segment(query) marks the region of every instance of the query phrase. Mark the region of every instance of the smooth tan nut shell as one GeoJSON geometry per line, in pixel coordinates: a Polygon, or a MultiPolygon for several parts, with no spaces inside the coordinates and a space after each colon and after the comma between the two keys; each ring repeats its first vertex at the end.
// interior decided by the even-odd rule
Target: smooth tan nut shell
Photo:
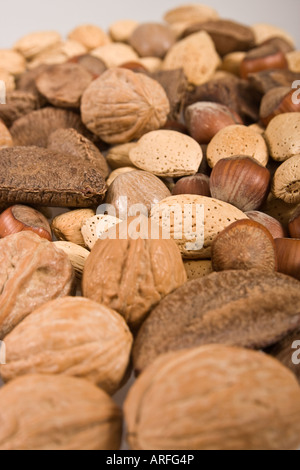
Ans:
{"type": "Polygon", "coordinates": [[[240,66],[246,55],[246,52],[234,52],[227,54],[223,59],[222,65],[221,67],[223,71],[229,72],[239,77],[240,77],[240,66]]]}
{"type": "Polygon", "coordinates": [[[206,276],[212,273],[213,271],[211,260],[185,260],[184,263],[185,268],[187,275],[188,281],[201,278],[206,276]]]}
{"type": "Polygon", "coordinates": [[[293,48],[295,46],[294,41],[292,37],[284,30],[283,29],[273,25],[263,23],[253,24],[252,29],[253,31],[255,36],[256,44],[259,45],[272,38],[281,38],[288,42],[293,48]]]}
{"type": "Polygon", "coordinates": [[[127,42],[134,31],[139,25],[139,22],[138,22],[134,20],[120,20],[116,22],[115,22],[110,26],[109,31],[110,35],[115,42],[127,42]]]}
{"type": "Polygon", "coordinates": [[[130,150],[134,148],[137,144],[133,142],[132,143],[128,143],[112,147],[109,151],[106,158],[108,164],[112,170],[115,170],[119,168],[128,167],[132,165],[132,163],[129,156],[130,150]]]}
{"type": "Polygon", "coordinates": [[[115,393],[121,386],[129,364],[132,341],[132,336],[123,318],[112,310],[102,305],[80,297],[67,297],[47,303],[33,312],[5,338],[6,350],[6,365],[1,367],[1,376],[6,383],[22,375],[35,374],[63,375],[76,377],[88,380],[101,388],[109,394],[115,393]]]}
{"type": "Polygon", "coordinates": [[[0,59],[1,69],[2,69],[6,70],[9,74],[16,75],[22,74],[25,71],[26,67],[26,62],[23,56],[17,52],[12,50],[8,50],[2,49],[0,51],[0,59]]]}
{"type": "Polygon", "coordinates": [[[289,70],[296,73],[300,73],[300,51],[298,50],[296,51],[294,51],[287,53],[286,57],[288,62],[289,68],[289,70]]]}
{"type": "Polygon", "coordinates": [[[11,135],[9,131],[3,122],[0,119],[0,149],[13,146],[13,140],[11,135]]]}
{"type": "Polygon", "coordinates": [[[139,327],[149,312],[161,299],[186,282],[187,278],[179,250],[173,240],[162,240],[140,239],[134,240],[130,238],[127,240],[109,239],[97,241],[85,265],[82,287],[84,296],[112,308],[122,315],[131,328],[135,329],[139,327]]]}
{"type": "Polygon", "coordinates": [[[76,41],[82,44],[88,51],[96,48],[110,43],[110,40],[108,36],[102,29],[95,25],[87,24],[77,27],[69,33],[68,38],[76,41]]]}
{"type": "Polygon", "coordinates": [[[49,49],[58,45],[61,41],[61,36],[58,32],[52,31],[45,31],[39,32],[31,33],[25,36],[15,43],[14,49],[20,53],[28,60],[32,60],[36,56],[49,49]]]}
{"type": "Polygon", "coordinates": [[[139,57],[132,47],[126,44],[120,43],[111,43],[93,50],[91,54],[95,57],[102,60],[108,68],[116,67],[120,66],[124,63],[128,62],[132,62],[138,61],[139,57]]]}
{"type": "Polygon", "coordinates": [[[170,10],[164,15],[164,20],[168,23],[172,24],[181,22],[194,23],[206,22],[211,20],[215,20],[219,18],[217,11],[210,7],[205,5],[199,4],[186,4],[188,5],[183,5],[170,10]]]}
{"type": "Polygon", "coordinates": [[[300,154],[300,113],[287,113],[276,116],[269,124],[265,133],[265,138],[269,147],[270,153],[273,159],[277,161],[282,162],[296,155],[300,154]]]}
{"type": "Polygon", "coordinates": [[[87,381],[71,377],[30,375],[15,380],[0,389],[1,404],[0,419],[1,424],[0,433],[0,450],[118,450],[121,442],[122,426],[122,414],[111,398],[103,391],[87,381]]]}
{"type": "Polygon", "coordinates": [[[126,143],[139,138],[146,133],[159,128],[165,124],[170,110],[170,106],[169,101],[164,90],[160,84],[154,80],[141,74],[137,74],[127,69],[116,68],[109,70],[91,84],[85,92],[82,98],[81,111],[82,119],[85,125],[94,133],[108,143],[113,144],[119,144],[126,143]]]}
{"type": "Polygon", "coordinates": [[[245,126],[237,125],[232,125],[223,129],[217,133],[208,146],[207,153],[207,159],[210,167],[213,168],[219,160],[239,155],[250,156],[266,167],[269,158],[267,146],[263,137],[259,135],[256,131],[245,126]]]}
{"type": "Polygon", "coordinates": [[[135,171],[136,169],[136,168],[132,166],[133,167],[122,167],[115,170],[110,174],[106,182],[108,187],[109,187],[118,176],[124,174],[128,172],[135,171]]]}
{"type": "Polygon", "coordinates": [[[166,215],[170,215],[171,224],[170,225],[170,235],[177,243],[184,258],[191,259],[210,259],[211,255],[211,246],[213,241],[218,234],[231,224],[238,220],[247,219],[244,213],[233,206],[215,199],[202,196],[184,195],[168,197],[152,208],[151,217],[153,221],[168,230],[169,228],[169,219],[166,215]],[[196,206],[204,205],[204,247],[195,245],[196,235],[196,206]],[[189,216],[185,215],[185,205],[193,210],[188,210],[189,216]],[[194,249],[192,250],[190,246],[192,244],[194,249]],[[193,219],[190,215],[194,215],[193,219]],[[183,227],[179,224],[183,223],[183,227]]]}
{"type": "Polygon", "coordinates": [[[163,61],[160,59],[156,57],[143,57],[145,58],[140,58],[139,61],[150,73],[154,73],[159,71],[162,69],[163,61]]]}
{"type": "Polygon", "coordinates": [[[36,56],[31,62],[27,64],[28,70],[34,69],[41,65],[52,65],[65,63],[69,59],[75,56],[79,56],[85,54],[87,50],[83,45],[76,41],[71,40],[67,40],[58,44],[52,48],[41,53],[36,56]]]}
{"type": "Polygon", "coordinates": [[[57,248],[63,251],[68,257],[74,269],[77,279],[81,280],[84,267],[86,261],[90,253],[89,251],[81,246],[74,243],[63,241],[58,241],[53,243],[57,248]]]}
{"type": "Polygon", "coordinates": [[[81,228],[85,221],[95,215],[94,211],[90,209],[80,209],[78,210],[72,211],[61,214],[54,218],[51,225],[54,234],[59,241],[67,241],[83,247],[86,246],[81,232],[81,228]]]}
{"type": "Polygon", "coordinates": [[[192,175],[196,173],[202,161],[203,155],[201,147],[195,140],[176,131],[162,130],[158,130],[146,134],[141,138],[136,146],[129,153],[130,159],[135,166],[145,171],[152,173],[157,176],[166,177],[176,177],[192,175]]]}
{"type": "Polygon", "coordinates": [[[300,443],[300,401],[299,386],[293,374],[274,359],[261,353],[243,349],[216,345],[197,348],[165,355],[157,359],[138,379],[130,391],[125,403],[125,414],[128,430],[128,438],[131,449],[138,450],[258,450],[296,450],[300,443]]]}
{"type": "Polygon", "coordinates": [[[111,228],[120,223],[122,220],[118,218],[108,215],[102,215],[100,214],[86,220],[82,226],[81,230],[85,245],[91,250],[92,250],[99,238],[111,228]]]}
{"type": "Polygon", "coordinates": [[[205,32],[201,32],[192,35],[176,43],[169,51],[163,63],[163,70],[172,70],[181,68],[182,67],[189,82],[194,85],[201,85],[210,79],[220,64],[220,58],[217,53],[213,42],[209,35],[205,32]]]}
{"type": "Polygon", "coordinates": [[[289,204],[296,204],[300,203],[300,154],[289,159],[280,165],[274,176],[272,188],[272,192],[275,197],[289,204]]]}

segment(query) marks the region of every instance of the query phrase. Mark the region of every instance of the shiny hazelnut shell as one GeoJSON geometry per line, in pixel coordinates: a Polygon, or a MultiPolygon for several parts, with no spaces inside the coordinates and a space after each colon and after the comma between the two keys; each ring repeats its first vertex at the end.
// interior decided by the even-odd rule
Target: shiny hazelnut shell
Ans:
{"type": "Polygon", "coordinates": [[[3,212],[0,216],[0,238],[4,238],[10,235],[18,233],[24,231],[31,231],[35,233],[41,237],[46,239],[52,242],[52,237],[50,225],[44,215],[32,208],[27,206],[20,205],[16,205],[9,208],[3,212]]]}
{"type": "Polygon", "coordinates": [[[256,48],[249,52],[244,59],[241,64],[240,71],[241,78],[247,79],[249,75],[255,73],[271,69],[288,69],[288,63],[284,53],[277,48],[273,46],[268,45],[256,48]]]}
{"type": "Polygon", "coordinates": [[[197,175],[185,177],[178,180],[174,187],[172,191],[173,196],[184,194],[188,194],[199,195],[209,197],[211,196],[209,182],[209,177],[203,174],[195,174],[197,175]]]}
{"type": "Polygon", "coordinates": [[[278,262],[278,272],[285,274],[300,280],[300,239],[292,239],[284,238],[275,240],[276,250],[278,262]]]}

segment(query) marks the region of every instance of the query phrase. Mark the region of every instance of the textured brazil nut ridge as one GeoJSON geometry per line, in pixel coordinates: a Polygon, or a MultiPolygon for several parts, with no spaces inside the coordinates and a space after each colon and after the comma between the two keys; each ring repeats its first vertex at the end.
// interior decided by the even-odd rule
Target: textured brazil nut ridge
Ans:
{"type": "Polygon", "coordinates": [[[136,341],[133,354],[134,364],[136,371],[141,372],[160,355],[172,351],[208,344],[218,343],[257,349],[264,348],[276,343],[300,326],[300,282],[281,274],[275,274],[259,271],[226,271],[219,273],[214,273],[201,279],[189,282],[165,298],[160,303],[152,312],[142,327],[136,341]]]}

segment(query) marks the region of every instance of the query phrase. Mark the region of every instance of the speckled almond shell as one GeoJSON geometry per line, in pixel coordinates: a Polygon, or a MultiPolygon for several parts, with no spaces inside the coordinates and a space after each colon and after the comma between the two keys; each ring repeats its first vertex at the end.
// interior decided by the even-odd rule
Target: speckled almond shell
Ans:
{"type": "Polygon", "coordinates": [[[300,155],[300,113],[287,113],[279,115],[272,119],[267,128],[265,133],[265,137],[269,147],[270,153],[273,159],[277,161],[282,162],[296,155],[300,155]]]}
{"type": "Polygon", "coordinates": [[[128,439],[132,450],[296,450],[300,443],[300,390],[294,375],[274,359],[262,353],[236,348],[217,345],[216,344],[165,355],[155,361],[138,379],[131,389],[125,403],[125,414],[128,430],[128,439]]]}
{"type": "Polygon", "coordinates": [[[132,336],[123,318],[115,312],[104,306],[86,299],[77,297],[66,297],[48,303],[33,312],[5,338],[6,350],[6,365],[1,367],[1,375],[4,381],[10,381],[22,375],[34,374],[65,375],[86,379],[98,386],[111,395],[119,389],[128,367],[132,343],[132,336]]]}
{"type": "Polygon", "coordinates": [[[91,209],[79,209],[77,210],[63,213],[54,218],[51,225],[51,228],[54,234],[59,241],[68,241],[84,247],[85,243],[81,232],[81,228],[84,222],[95,215],[95,212],[91,209]]]}
{"type": "Polygon", "coordinates": [[[178,177],[196,174],[202,162],[203,153],[199,144],[192,138],[176,131],[164,130],[158,130],[146,134],[141,138],[136,146],[130,150],[129,154],[131,162],[137,167],[158,176],[167,177],[178,177]]]}
{"type": "Polygon", "coordinates": [[[118,450],[121,442],[122,426],[122,412],[105,392],[84,380],[71,377],[34,375],[29,375],[15,380],[0,389],[0,399],[2,404],[0,412],[0,450],[118,450]]]}
{"type": "Polygon", "coordinates": [[[266,166],[268,162],[269,156],[267,146],[263,137],[254,130],[242,125],[232,125],[223,129],[217,133],[208,146],[207,153],[207,159],[210,167],[213,168],[219,160],[240,155],[241,156],[246,156],[251,157],[258,161],[261,165],[266,166]]]}
{"type": "MultiPolygon", "coordinates": [[[[178,245],[183,257],[189,259],[210,259],[211,255],[211,245],[216,236],[227,227],[236,221],[249,218],[245,214],[235,207],[221,201],[215,199],[202,196],[187,195],[171,196],[153,207],[151,213],[151,218],[162,227],[169,229],[169,219],[164,215],[165,210],[171,214],[171,218],[170,233],[178,245]],[[196,205],[204,205],[204,246],[194,246],[192,250],[189,246],[196,238],[196,205]],[[187,206],[186,213],[193,216],[191,226],[191,218],[190,215],[182,230],[182,222],[185,218],[184,211],[187,206]],[[175,209],[175,221],[172,215],[172,205],[175,209]]],[[[198,234],[199,230],[197,226],[198,234]]]]}
{"type": "Polygon", "coordinates": [[[0,119],[0,149],[13,146],[13,142],[12,137],[9,131],[3,122],[0,119]]]}
{"type": "MultiPolygon", "coordinates": [[[[292,157],[280,165],[274,176],[273,181],[272,188],[272,192],[275,197],[289,204],[296,204],[300,203],[300,153],[299,155],[292,157]]],[[[300,125],[299,130],[300,132],[300,125]]]]}
{"type": "Polygon", "coordinates": [[[188,282],[164,299],[160,303],[152,312],[141,328],[136,340],[133,352],[134,367],[137,372],[141,372],[160,355],[172,351],[209,344],[222,344],[246,347],[252,349],[261,349],[276,343],[295,330],[300,327],[300,282],[286,275],[256,271],[225,271],[220,273],[213,273],[203,278],[188,282]]]}
{"type": "Polygon", "coordinates": [[[185,269],[187,274],[188,280],[189,281],[202,278],[212,273],[213,271],[212,264],[211,260],[185,260],[184,263],[185,269]]]}
{"type": "Polygon", "coordinates": [[[112,216],[99,214],[92,217],[84,221],[84,222],[81,228],[81,231],[85,244],[91,251],[99,238],[112,227],[113,227],[122,221],[120,219],[112,216]]]}

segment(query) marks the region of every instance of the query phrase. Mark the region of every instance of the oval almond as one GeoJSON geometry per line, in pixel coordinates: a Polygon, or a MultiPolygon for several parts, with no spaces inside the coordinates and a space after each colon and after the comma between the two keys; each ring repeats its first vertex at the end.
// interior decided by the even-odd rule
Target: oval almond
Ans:
{"type": "Polygon", "coordinates": [[[280,162],[285,161],[294,156],[300,154],[300,113],[287,113],[279,115],[272,119],[267,128],[265,133],[265,137],[269,147],[270,153],[273,159],[280,162]]]}

